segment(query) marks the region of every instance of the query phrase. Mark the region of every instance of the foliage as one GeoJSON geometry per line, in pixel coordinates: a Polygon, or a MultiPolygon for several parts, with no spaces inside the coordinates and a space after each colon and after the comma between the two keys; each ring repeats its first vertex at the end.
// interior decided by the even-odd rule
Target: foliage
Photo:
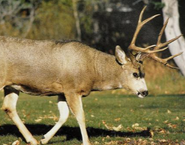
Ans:
{"type": "Polygon", "coordinates": [[[45,2],[47,1],[42,1],[42,3],[39,7],[36,12],[36,16],[34,24],[32,29],[28,36],[29,38],[36,39],[54,39],[58,40],[63,39],[73,39],[75,35],[75,22],[73,16],[73,12],[71,4],[72,3],[65,0],[61,0],[59,1],[51,1],[45,2]]]}
{"type": "MultiPolygon", "coordinates": [[[[163,94],[185,94],[184,85],[185,87],[185,78],[180,74],[179,70],[173,69],[171,69],[150,59],[148,59],[144,62],[146,77],[146,81],[150,94],[156,95],[163,94]]],[[[174,65],[173,62],[172,65],[174,65]]]]}
{"type": "Polygon", "coordinates": [[[73,39],[75,35],[74,20],[73,15],[72,2],[67,0],[56,0],[52,1],[40,0],[39,1],[33,0],[28,1],[22,0],[0,0],[0,33],[1,35],[12,36],[25,37],[35,39],[73,39]]]}
{"type": "MultiPolygon", "coordinates": [[[[144,99],[140,99],[135,96],[129,96],[114,94],[110,92],[105,93],[92,93],[90,96],[83,99],[87,128],[90,139],[92,143],[101,145],[102,144],[131,144],[140,142],[142,144],[173,144],[177,143],[178,144],[183,143],[185,136],[185,121],[184,114],[185,108],[184,103],[185,95],[173,95],[149,96],[144,99]]],[[[28,128],[38,140],[53,126],[58,119],[58,115],[59,115],[56,103],[57,97],[40,97],[21,95],[18,104],[18,112],[28,128]]],[[[81,137],[78,125],[73,115],[70,115],[69,119],[59,132],[54,136],[50,142],[50,144],[57,145],[61,144],[68,145],[74,145],[81,144],[81,137]]],[[[26,144],[19,132],[10,119],[6,116],[4,112],[0,111],[0,144],[10,144],[16,140],[20,140],[22,145],[26,144]]],[[[0,105],[2,105],[2,100],[0,100],[0,105]]]]}
{"type": "Polygon", "coordinates": [[[164,3],[156,1],[151,1],[151,2],[154,6],[154,8],[158,10],[162,9],[165,5],[164,3]]]}
{"type": "Polygon", "coordinates": [[[41,1],[32,0],[28,1],[24,0],[0,0],[0,33],[1,35],[12,36],[22,36],[22,37],[26,36],[28,32],[31,28],[34,18],[35,9],[39,3],[41,1]]]}

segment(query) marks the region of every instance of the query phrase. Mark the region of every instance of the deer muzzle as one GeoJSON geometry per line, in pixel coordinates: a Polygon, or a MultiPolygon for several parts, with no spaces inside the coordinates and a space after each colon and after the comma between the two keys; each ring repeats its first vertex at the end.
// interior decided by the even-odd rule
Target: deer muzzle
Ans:
{"type": "Polygon", "coordinates": [[[147,96],[148,95],[148,91],[140,91],[142,92],[138,92],[138,94],[137,94],[139,98],[143,98],[147,96]]]}

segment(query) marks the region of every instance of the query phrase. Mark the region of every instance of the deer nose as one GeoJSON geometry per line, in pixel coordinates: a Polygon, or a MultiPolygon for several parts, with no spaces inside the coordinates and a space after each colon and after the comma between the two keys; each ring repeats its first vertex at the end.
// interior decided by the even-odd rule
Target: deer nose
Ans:
{"type": "Polygon", "coordinates": [[[145,91],[141,92],[141,95],[144,97],[148,95],[148,91],[145,91]]]}

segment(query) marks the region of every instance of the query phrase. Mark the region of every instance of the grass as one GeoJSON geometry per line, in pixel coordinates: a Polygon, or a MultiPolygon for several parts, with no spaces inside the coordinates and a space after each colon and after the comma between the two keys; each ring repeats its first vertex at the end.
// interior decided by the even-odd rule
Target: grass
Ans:
{"type": "MultiPolygon", "coordinates": [[[[184,77],[180,74],[179,70],[173,69],[171,69],[154,61],[150,60],[146,60],[148,61],[144,61],[145,70],[146,76],[146,81],[150,94],[156,95],[161,94],[185,94],[185,88],[184,90],[185,82],[185,77],[184,77]]],[[[173,65],[172,63],[171,65],[173,65]]]]}
{"type": "MultiPolygon", "coordinates": [[[[85,98],[83,98],[84,110],[85,110],[87,130],[90,137],[90,141],[94,144],[102,145],[107,144],[111,145],[118,144],[138,144],[142,145],[147,144],[185,144],[185,92],[184,88],[185,84],[185,78],[180,75],[178,71],[169,69],[155,62],[147,61],[145,68],[147,85],[151,95],[144,99],[140,99],[135,96],[125,94],[130,94],[130,92],[120,90],[116,91],[96,92],[85,98]],[[172,94],[178,94],[176,95],[170,95],[172,94]]],[[[57,97],[42,97],[30,96],[23,94],[21,94],[17,107],[18,112],[21,118],[37,140],[40,140],[45,133],[50,130],[57,120],[59,115],[56,103],[57,97]]],[[[48,144],[55,145],[81,145],[81,134],[77,123],[73,115],[70,115],[69,119],[59,131],[51,140],[48,144]]],[[[25,141],[16,127],[3,111],[0,111],[0,144],[5,145],[11,145],[16,140],[21,140],[21,145],[26,145],[25,141]]],[[[3,94],[0,92],[0,106],[2,106],[3,94]]]]}
{"type": "MultiPolygon", "coordinates": [[[[132,143],[137,144],[138,142],[157,143],[155,144],[164,143],[181,143],[185,138],[185,95],[167,95],[149,96],[144,99],[140,99],[135,96],[112,94],[109,92],[104,93],[93,93],[89,96],[83,99],[84,108],[86,117],[86,123],[91,142],[95,144],[117,144],[132,143]]],[[[57,97],[37,97],[21,94],[17,107],[18,113],[29,129],[38,140],[54,125],[58,118],[58,110],[56,104],[57,97]]],[[[57,145],[61,144],[66,145],[81,145],[81,137],[78,125],[73,115],[70,115],[69,119],[56,135],[52,139],[48,144],[57,145]]],[[[10,144],[14,141],[20,138],[22,139],[21,145],[26,144],[19,132],[10,119],[6,116],[4,112],[0,110],[0,144],[10,144]]],[[[2,105],[2,100],[1,98],[0,105],[2,105]]]]}

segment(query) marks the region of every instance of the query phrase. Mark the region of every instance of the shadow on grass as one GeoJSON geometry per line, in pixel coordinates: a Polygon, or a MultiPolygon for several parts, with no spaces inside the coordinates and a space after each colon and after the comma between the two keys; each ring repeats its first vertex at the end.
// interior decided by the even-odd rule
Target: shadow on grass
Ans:
{"type": "MultiPolygon", "coordinates": [[[[107,135],[111,137],[133,137],[137,136],[144,137],[149,137],[150,135],[150,129],[139,132],[127,132],[113,131],[102,129],[95,128],[91,127],[87,127],[87,130],[89,137],[97,137],[101,136],[102,137],[106,137],[107,135]]],[[[75,127],[63,126],[57,133],[56,135],[65,135],[67,140],[71,140],[75,138],[79,140],[81,140],[81,135],[79,127],[75,127]]],[[[30,125],[32,124],[26,124],[26,126],[30,132],[34,135],[39,135],[37,136],[43,135],[49,131],[53,126],[52,125],[36,124],[30,125]]],[[[0,136],[13,135],[18,137],[22,137],[22,136],[15,125],[11,125],[7,124],[8,125],[4,125],[0,126],[0,136]]]]}

